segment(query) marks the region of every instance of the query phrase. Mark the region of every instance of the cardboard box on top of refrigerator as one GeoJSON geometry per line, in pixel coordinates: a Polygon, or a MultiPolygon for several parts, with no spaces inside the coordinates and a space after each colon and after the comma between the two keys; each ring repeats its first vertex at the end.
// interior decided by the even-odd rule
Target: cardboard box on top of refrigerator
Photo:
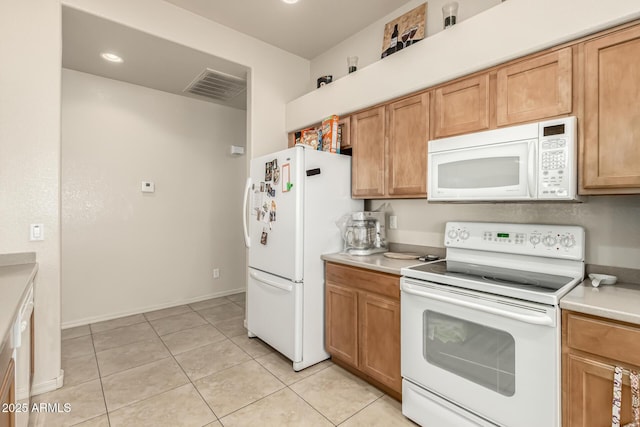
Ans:
{"type": "Polygon", "coordinates": [[[300,143],[309,146],[314,150],[318,150],[320,146],[320,136],[318,130],[314,128],[309,128],[301,130],[301,134],[300,143]]]}
{"type": "Polygon", "coordinates": [[[338,141],[338,123],[339,117],[336,115],[332,115],[323,120],[321,128],[322,128],[322,151],[327,151],[333,153],[340,153],[340,145],[338,141]]]}

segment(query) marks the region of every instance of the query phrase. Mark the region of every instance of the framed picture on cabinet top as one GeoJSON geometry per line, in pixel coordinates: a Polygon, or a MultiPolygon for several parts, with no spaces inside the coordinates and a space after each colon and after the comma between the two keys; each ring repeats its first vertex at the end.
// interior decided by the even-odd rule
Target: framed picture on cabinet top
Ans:
{"type": "Polygon", "coordinates": [[[427,2],[426,2],[386,24],[384,32],[381,57],[383,58],[411,45],[425,38],[426,32],[427,2]]]}

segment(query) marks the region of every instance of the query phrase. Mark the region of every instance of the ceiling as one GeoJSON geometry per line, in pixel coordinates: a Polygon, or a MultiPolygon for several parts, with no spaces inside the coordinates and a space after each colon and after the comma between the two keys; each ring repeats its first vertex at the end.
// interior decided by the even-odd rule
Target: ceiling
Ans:
{"type": "Polygon", "coordinates": [[[164,0],[168,2],[243,33],[247,34],[282,49],[307,59],[312,59],[381,18],[409,2],[409,0],[300,0],[294,4],[287,4],[280,0],[164,0]]]}
{"type": "MultiPolygon", "coordinates": [[[[229,101],[215,100],[184,92],[185,88],[207,68],[245,79],[248,71],[246,67],[142,32],[63,5],[62,11],[63,67],[100,76],[241,109],[246,109],[246,90],[229,101]],[[124,58],[122,63],[109,63],[101,58],[100,54],[107,51],[115,53],[124,58]]],[[[300,0],[295,4],[287,4],[279,0],[164,0],[170,3],[307,59],[312,59],[396,9],[409,2],[409,0],[300,0]]]]}
{"type": "Polygon", "coordinates": [[[62,7],[62,28],[63,44],[62,63],[63,67],[167,92],[241,109],[246,109],[246,90],[229,101],[218,101],[182,91],[207,68],[245,79],[248,68],[223,59],[130,28],[69,7],[62,7]],[[112,52],[123,58],[123,63],[110,63],[101,58],[100,54],[105,51],[112,52]]]}

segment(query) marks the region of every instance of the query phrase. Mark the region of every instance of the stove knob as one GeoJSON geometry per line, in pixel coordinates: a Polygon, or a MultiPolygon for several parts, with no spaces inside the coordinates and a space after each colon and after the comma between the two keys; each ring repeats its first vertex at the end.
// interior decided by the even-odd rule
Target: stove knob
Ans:
{"type": "Polygon", "coordinates": [[[534,246],[539,244],[541,240],[539,236],[535,235],[530,238],[530,241],[534,246]]]}
{"type": "Polygon", "coordinates": [[[447,234],[449,238],[454,239],[456,239],[457,238],[459,234],[457,230],[453,229],[450,229],[447,234]]]}
{"type": "Polygon", "coordinates": [[[562,238],[560,242],[562,246],[567,247],[565,248],[570,248],[574,246],[576,242],[575,243],[575,238],[572,236],[566,236],[562,238]]]}
{"type": "Polygon", "coordinates": [[[545,236],[542,240],[542,243],[546,246],[550,247],[555,245],[557,241],[557,240],[554,236],[548,235],[549,236],[545,236]]]}
{"type": "Polygon", "coordinates": [[[466,230],[464,230],[460,232],[460,238],[463,240],[465,240],[469,238],[470,237],[470,233],[466,230]]]}

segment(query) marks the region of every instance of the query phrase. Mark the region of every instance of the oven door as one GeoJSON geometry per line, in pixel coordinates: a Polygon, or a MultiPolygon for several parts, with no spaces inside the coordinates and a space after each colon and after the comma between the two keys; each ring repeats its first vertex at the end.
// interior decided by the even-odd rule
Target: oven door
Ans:
{"type": "Polygon", "coordinates": [[[500,425],[525,427],[558,426],[560,422],[559,399],[560,380],[559,375],[560,352],[559,311],[555,307],[526,302],[403,277],[401,281],[401,337],[402,377],[452,402],[463,417],[467,411],[500,425]]]}
{"type": "Polygon", "coordinates": [[[536,140],[524,140],[512,142],[477,146],[439,151],[428,151],[428,199],[434,201],[489,200],[529,200],[536,197],[536,140]]]}

